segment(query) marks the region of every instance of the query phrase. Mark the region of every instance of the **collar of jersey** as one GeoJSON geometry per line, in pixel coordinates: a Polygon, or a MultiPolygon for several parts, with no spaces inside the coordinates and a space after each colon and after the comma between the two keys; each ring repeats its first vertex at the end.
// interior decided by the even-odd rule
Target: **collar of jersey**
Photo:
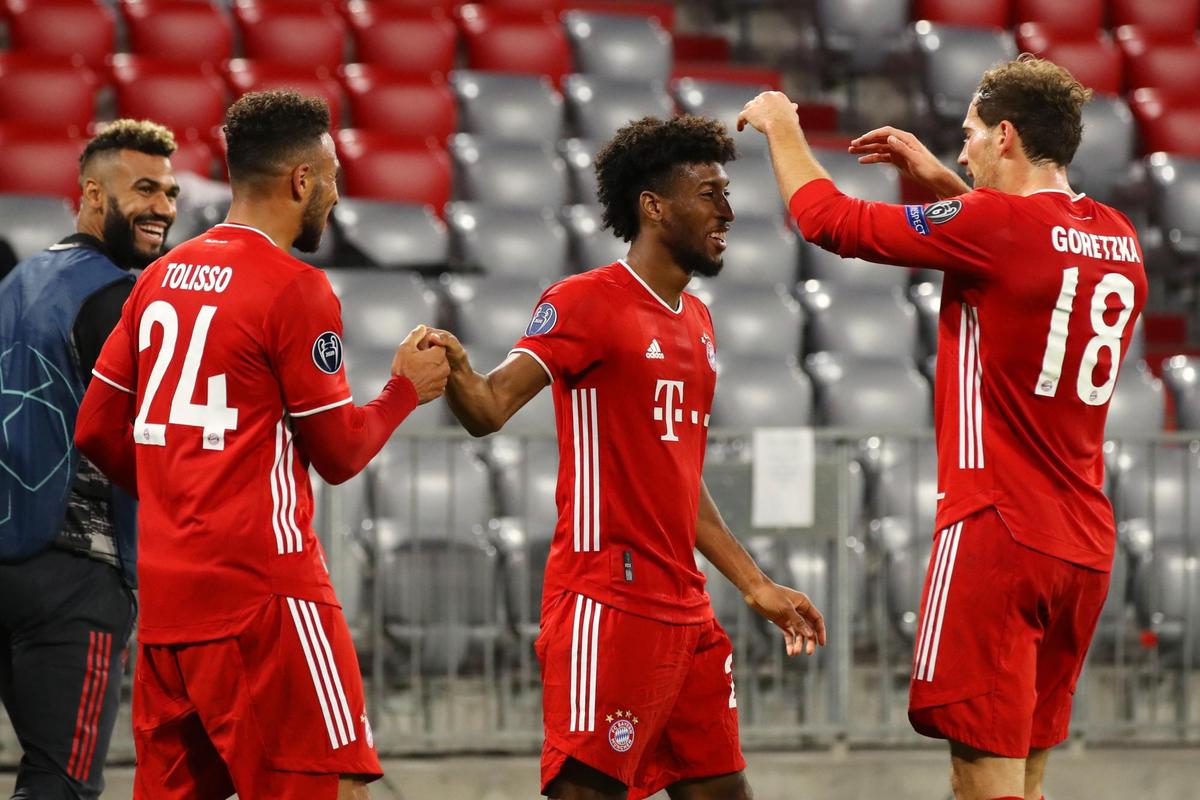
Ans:
{"type": "Polygon", "coordinates": [[[236,223],[222,222],[213,227],[225,227],[251,231],[260,235],[273,245],[275,245],[274,241],[266,234],[262,231],[254,227],[236,223]]]}
{"type": "Polygon", "coordinates": [[[1073,195],[1066,191],[1061,189],[1047,188],[1048,189],[1037,190],[1031,193],[1030,196],[1041,193],[1058,193],[1066,195],[1074,202],[1083,199],[1087,195],[1084,193],[1073,195]]]}
{"type": "Polygon", "coordinates": [[[673,308],[654,291],[636,272],[624,259],[619,259],[618,263],[620,263],[629,273],[656,301],[673,314],[678,315],[682,313],[684,302],[681,294],[679,301],[678,308],[673,308]]]}

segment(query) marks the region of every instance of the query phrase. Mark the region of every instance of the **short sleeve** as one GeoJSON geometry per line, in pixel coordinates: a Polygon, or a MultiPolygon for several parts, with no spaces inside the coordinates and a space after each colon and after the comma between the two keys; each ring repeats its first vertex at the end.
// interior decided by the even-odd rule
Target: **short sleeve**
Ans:
{"type": "Polygon", "coordinates": [[[576,278],[559,282],[545,291],[536,305],[524,336],[512,347],[512,352],[520,352],[529,355],[539,362],[552,381],[562,378],[569,379],[581,373],[601,359],[603,338],[597,324],[597,307],[601,301],[594,293],[589,297],[587,283],[576,278]]]}
{"type": "Polygon", "coordinates": [[[285,408],[292,417],[302,417],[350,403],[352,399],[344,368],[340,304],[325,275],[317,270],[308,270],[301,273],[278,295],[267,314],[264,326],[264,336],[269,358],[281,387],[285,408]]]}
{"type": "Polygon", "coordinates": [[[120,318],[105,341],[92,370],[92,376],[119,390],[136,395],[137,385],[137,360],[131,328],[130,316],[134,304],[130,301],[125,304],[120,318]]]}

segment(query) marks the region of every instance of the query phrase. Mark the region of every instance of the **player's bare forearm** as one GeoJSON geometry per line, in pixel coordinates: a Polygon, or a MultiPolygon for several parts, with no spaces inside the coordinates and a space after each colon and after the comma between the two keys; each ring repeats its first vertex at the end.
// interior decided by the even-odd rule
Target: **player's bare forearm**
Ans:
{"type": "Polygon", "coordinates": [[[767,137],[772,162],[779,190],[786,206],[797,189],[814,180],[830,176],[815,158],[802,132],[796,112],[797,107],[782,92],[763,92],[748,102],[740,114],[737,123],[738,130],[750,125],[767,137]]]}
{"type": "Polygon", "coordinates": [[[699,505],[696,533],[696,549],[734,585],[744,597],[751,594],[757,586],[771,582],[725,523],[703,481],[701,481],[699,505]]]}
{"type": "MultiPolygon", "coordinates": [[[[541,366],[529,356],[519,353],[514,354],[486,375],[475,372],[463,352],[459,358],[451,354],[451,374],[447,385],[446,398],[451,411],[467,431],[474,436],[484,436],[499,430],[514,414],[548,384],[549,380],[541,366]]],[[[448,347],[448,352],[453,353],[453,347],[448,347]]]]}

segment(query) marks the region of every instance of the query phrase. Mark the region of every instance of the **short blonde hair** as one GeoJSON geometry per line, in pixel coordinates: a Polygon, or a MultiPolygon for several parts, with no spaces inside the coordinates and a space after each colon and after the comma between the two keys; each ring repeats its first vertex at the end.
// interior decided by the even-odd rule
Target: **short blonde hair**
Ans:
{"type": "Polygon", "coordinates": [[[132,150],[148,154],[169,157],[177,150],[174,134],[166,127],[148,120],[119,119],[105,125],[100,132],[88,142],[80,157],[80,168],[81,174],[91,159],[99,153],[118,150],[132,150]]]}

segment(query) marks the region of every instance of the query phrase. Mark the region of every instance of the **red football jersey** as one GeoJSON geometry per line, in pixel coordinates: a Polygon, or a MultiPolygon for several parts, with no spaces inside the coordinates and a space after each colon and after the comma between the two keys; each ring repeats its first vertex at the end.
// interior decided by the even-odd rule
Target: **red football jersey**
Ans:
{"type": "Polygon", "coordinates": [[[1108,404],[1147,291],[1141,251],[1132,224],[1122,214],[1085,196],[1052,189],[1021,196],[982,189],[923,207],[871,203],[845,197],[826,179],[804,185],[790,203],[806,238],[838,253],[883,263],[945,270],[940,312],[934,419],[938,444],[939,500],[936,529],[943,529],[984,507],[995,506],[1017,540],[1036,550],[1095,569],[1110,570],[1115,546],[1114,514],[1102,490],[1104,469],[1102,449],[1108,404]]]}
{"type": "Polygon", "coordinates": [[[572,591],[635,614],[676,623],[706,622],[713,614],[694,555],[700,486],[716,373],[714,329],[706,306],[695,296],[684,293],[677,308],[670,307],[623,261],[560,281],[543,293],[524,337],[513,348],[536,359],[552,379],[559,441],[558,520],[545,572],[544,598],[548,601],[564,591],[572,591]]]}
{"type": "Polygon", "coordinates": [[[327,603],[336,603],[319,544],[311,527],[313,503],[307,460],[294,441],[289,420],[352,402],[342,363],[340,305],[323,273],[288,255],[259,230],[225,223],[169,251],[141,275],[96,365],[95,376],[136,396],[135,443],[139,497],[140,640],[148,645],[200,641],[234,635],[272,593],[327,603]]]}

